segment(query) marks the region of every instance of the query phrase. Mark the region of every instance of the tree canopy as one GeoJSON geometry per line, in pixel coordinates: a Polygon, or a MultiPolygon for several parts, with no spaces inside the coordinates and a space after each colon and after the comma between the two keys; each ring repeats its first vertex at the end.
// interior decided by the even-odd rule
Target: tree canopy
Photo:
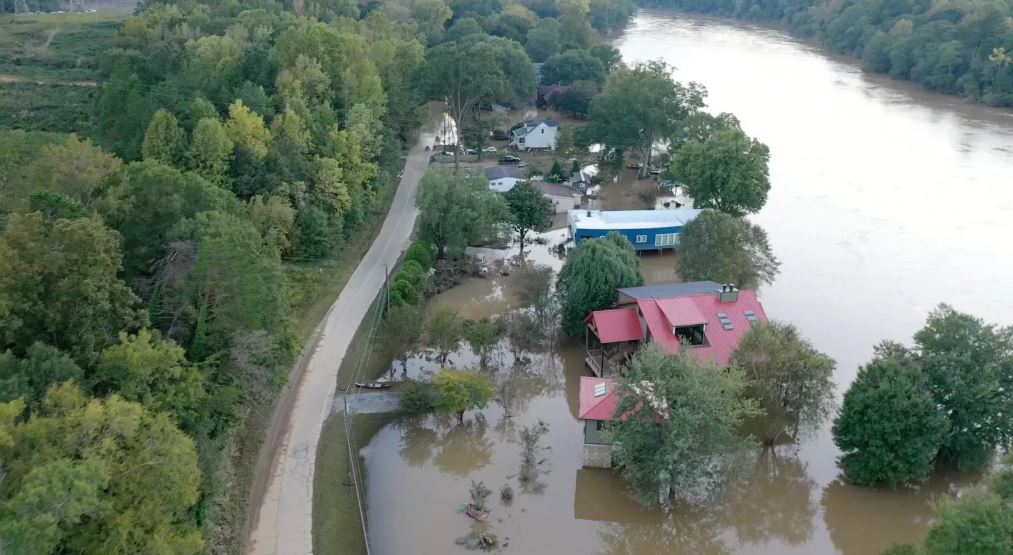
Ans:
{"type": "Polygon", "coordinates": [[[729,283],[745,289],[754,289],[765,283],[772,283],[781,265],[772,252],[765,231],[758,225],[722,212],[706,210],[685,226],[680,241],[678,268],[681,277],[687,281],[712,280],[721,283],[729,283]]]}
{"type": "Polygon", "coordinates": [[[440,411],[456,414],[462,423],[464,414],[467,410],[484,408],[493,397],[494,389],[490,379],[486,374],[473,371],[456,371],[443,369],[437,373],[432,382],[435,399],[435,408],[440,411]]]}
{"type": "Polygon", "coordinates": [[[636,498],[645,504],[667,504],[675,497],[691,502],[713,497],[743,470],[747,469],[756,445],[753,441],[738,434],[738,428],[746,418],[760,414],[756,404],[744,396],[746,384],[743,373],[735,368],[723,370],[685,350],[674,356],[666,354],[658,346],[649,346],[640,350],[629,363],[619,381],[617,415],[607,427],[615,444],[614,455],[620,474],[625,478],[636,498]]]}
{"type": "Polygon", "coordinates": [[[545,197],[539,189],[529,182],[524,181],[517,184],[504,195],[511,215],[510,224],[514,231],[518,234],[521,254],[523,255],[526,235],[529,231],[542,232],[548,229],[554,209],[551,201],[545,197]]]}
{"type": "Polygon", "coordinates": [[[557,285],[557,292],[559,296],[563,330],[572,338],[582,338],[584,333],[584,320],[592,311],[611,307],[616,302],[619,288],[643,285],[643,281],[635,251],[627,239],[616,232],[610,232],[606,237],[585,240],[570,254],[559,274],[557,285]]]}
{"type": "Polygon", "coordinates": [[[751,139],[738,129],[725,129],[718,131],[701,142],[689,141],[676,152],[672,164],[672,175],[685,185],[685,191],[694,201],[694,206],[698,208],[712,208],[737,216],[759,211],[765,203],[770,188],[768,166],[769,148],[755,139],[751,139]]]}
{"type": "Polygon", "coordinates": [[[435,245],[437,259],[445,258],[449,254],[456,255],[461,253],[465,247],[489,236],[497,224],[506,221],[508,217],[508,208],[503,198],[489,189],[484,179],[477,177],[466,177],[438,169],[430,169],[422,179],[416,197],[416,205],[419,210],[419,237],[435,245]]]}

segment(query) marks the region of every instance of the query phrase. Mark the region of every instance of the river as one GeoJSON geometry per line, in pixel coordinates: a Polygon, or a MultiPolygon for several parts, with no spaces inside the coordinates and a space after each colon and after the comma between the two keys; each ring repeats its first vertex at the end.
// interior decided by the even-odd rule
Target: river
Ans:
{"type": "MultiPolygon", "coordinates": [[[[766,207],[752,218],[766,229],[782,267],[776,282],[760,292],[769,317],[795,323],[820,349],[836,359],[839,393],[845,389],[880,339],[907,341],[940,301],[1004,325],[1013,322],[1013,295],[1005,289],[1013,279],[1013,112],[993,110],[864,73],[854,64],[777,31],[721,20],[659,12],[641,12],[615,42],[627,63],[661,58],[677,68],[676,79],[702,82],[709,91],[709,110],[734,112],[746,131],[770,146],[772,191],[766,207]]],[[[470,480],[484,480],[494,491],[515,480],[520,454],[516,431],[541,419],[548,423],[546,465],[538,487],[519,491],[510,506],[495,500],[491,527],[507,545],[503,552],[542,554],[628,553],[875,554],[895,542],[920,540],[932,515],[930,500],[978,477],[942,472],[918,487],[895,490],[859,488],[842,484],[835,462],[838,453],[826,430],[799,446],[763,453],[753,478],[731,489],[717,504],[701,509],[679,508],[669,513],[641,509],[625,495],[621,481],[608,472],[580,469],[581,424],[575,419],[577,382],[584,371],[579,352],[565,347],[518,357],[504,353],[500,392],[511,391],[510,411],[495,404],[462,427],[440,419],[387,426],[364,451],[368,466],[369,518],[375,554],[435,554],[465,552],[452,542],[469,531],[469,521],[453,510],[466,500],[470,480]]],[[[471,304],[482,300],[471,292],[457,295],[471,304]]],[[[467,366],[469,354],[463,351],[451,357],[467,366]]]]}

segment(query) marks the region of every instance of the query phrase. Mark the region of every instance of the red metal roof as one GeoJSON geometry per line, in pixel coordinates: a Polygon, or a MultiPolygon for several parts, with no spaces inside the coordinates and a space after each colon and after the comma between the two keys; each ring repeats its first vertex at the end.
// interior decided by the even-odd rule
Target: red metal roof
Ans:
{"type": "MultiPolygon", "coordinates": [[[[705,333],[707,345],[692,346],[692,352],[699,356],[710,358],[722,366],[726,366],[739,342],[751,326],[744,312],[751,309],[758,320],[766,323],[767,319],[762,306],[752,290],[740,290],[736,302],[719,302],[718,294],[704,294],[677,298],[681,302],[690,303],[706,322],[705,333]],[[725,330],[718,318],[718,313],[726,313],[733,329],[725,330]]],[[[681,345],[678,339],[673,333],[672,326],[662,306],[672,299],[645,299],[637,299],[637,304],[646,323],[651,340],[658,344],[667,352],[673,354],[679,352],[681,345]]]]}
{"type": "Polygon", "coordinates": [[[578,418],[589,420],[610,420],[617,407],[618,397],[616,393],[616,383],[613,379],[587,376],[581,376],[579,392],[579,407],[578,418]],[[605,384],[605,394],[598,396],[594,395],[596,385],[605,384]]]}
{"type": "Polygon", "coordinates": [[[691,297],[676,297],[674,298],[663,298],[655,300],[658,307],[665,316],[671,327],[691,326],[703,324],[706,324],[708,320],[700,311],[696,304],[691,297]]]}
{"type": "Polygon", "coordinates": [[[585,321],[591,324],[597,336],[602,343],[611,343],[643,340],[645,337],[636,308],[601,310],[592,312],[585,321]]]}

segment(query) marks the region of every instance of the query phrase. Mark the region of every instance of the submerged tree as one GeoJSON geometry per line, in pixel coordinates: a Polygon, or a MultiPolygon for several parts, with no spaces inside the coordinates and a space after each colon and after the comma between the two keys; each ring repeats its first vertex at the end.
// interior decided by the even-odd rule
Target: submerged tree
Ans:
{"type": "Polygon", "coordinates": [[[772,283],[781,264],[773,254],[765,232],[761,227],[746,220],[721,212],[708,210],[703,212],[695,219],[685,226],[681,238],[679,256],[679,273],[685,281],[713,280],[722,283],[730,283],[746,289],[754,289],[765,283],[772,283]]]}
{"type": "Polygon", "coordinates": [[[452,309],[442,307],[435,310],[426,327],[427,343],[437,350],[441,363],[445,364],[450,353],[456,351],[464,337],[464,322],[452,309]]]}
{"type": "Polygon", "coordinates": [[[832,413],[834,406],[834,389],[833,372],[836,365],[831,358],[820,352],[790,324],[773,322],[758,324],[750,329],[740,341],[731,359],[732,364],[745,372],[748,396],[756,400],[764,412],[761,440],[770,445],[777,444],[782,438],[795,441],[807,433],[814,431],[832,413]]]}
{"type": "Polygon", "coordinates": [[[691,141],[682,146],[675,154],[672,164],[672,175],[685,185],[686,191],[698,208],[713,208],[737,216],[757,212],[765,204],[770,187],[768,166],[769,150],[767,146],[736,128],[722,129],[701,142],[691,141]]]}
{"type": "Polygon", "coordinates": [[[456,371],[444,369],[438,372],[432,381],[435,398],[434,407],[441,412],[453,413],[457,415],[459,423],[463,423],[464,413],[468,410],[485,408],[493,396],[495,390],[487,374],[471,371],[456,371]]]}
{"type": "Polygon", "coordinates": [[[726,484],[746,469],[756,446],[755,442],[737,434],[743,420],[760,414],[756,403],[744,397],[746,383],[742,371],[734,368],[723,370],[685,350],[673,357],[656,346],[648,346],[639,351],[629,363],[625,374],[620,380],[617,416],[609,425],[615,445],[614,453],[616,465],[638,500],[645,504],[668,504],[675,495],[693,501],[710,497],[721,491],[726,484]]]}
{"type": "Polygon", "coordinates": [[[885,344],[878,346],[876,358],[860,370],[856,379],[845,394],[841,411],[833,425],[834,441],[843,453],[840,464],[848,481],[862,485],[887,484],[893,486],[925,477],[931,471],[940,446],[950,428],[945,414],[931,397],[925,377],[909,357],[898,351],[899,346],[885,344]]]}
{"type": "Polygon", "coordinates": [[[616,302],[618,288],[643,285],[643,281],[635,251],[627,239],[615,231],[602,238],[586,239],[570,254],[559,275],[557,289],[560,300],[563,330],[572,338],[582,337],[584,330],[583,320],[593,311],[610,307],[616,302]]]}

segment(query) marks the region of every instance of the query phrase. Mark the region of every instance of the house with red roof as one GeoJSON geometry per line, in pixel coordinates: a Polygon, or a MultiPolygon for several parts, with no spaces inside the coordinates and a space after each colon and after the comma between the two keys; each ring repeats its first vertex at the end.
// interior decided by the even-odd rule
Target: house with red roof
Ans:
{"type": "Polygon", "coordinates": [[[578,417],[584,421],[584,467],[611,467],[611,446],[605,431],[606,423],[613,418],[618,402],[617,383],[607,376],[615,374],[642,343],[653,342],[672,355],[686,349],[696,356],[727,366],[734,351],[742,338],[751,327],[768,319],[754,292],[710,281],[643,286],[619,289],[616,307],[592,312],[586,319],[586,364],[595,375],[581,377],[579,396],[580,400],[578,417]]]}
{"type": "Polygon", "coordinates": [[[592,312],[586,319],[585,344],[586,350],[585,363],[597,377],[610,375],[628,359],[642,343],[649,341],[657,344],[668,353],[674,354],[688,347],[695,356],[709,358],[722,366],[727,365],[742,336],[756,323],[767,320],[763,307],[752,290],[738,290],[732,285],[722,285],[712,281],[642,286],[619,289],[617,302],[614,308],[592,312]]]}

